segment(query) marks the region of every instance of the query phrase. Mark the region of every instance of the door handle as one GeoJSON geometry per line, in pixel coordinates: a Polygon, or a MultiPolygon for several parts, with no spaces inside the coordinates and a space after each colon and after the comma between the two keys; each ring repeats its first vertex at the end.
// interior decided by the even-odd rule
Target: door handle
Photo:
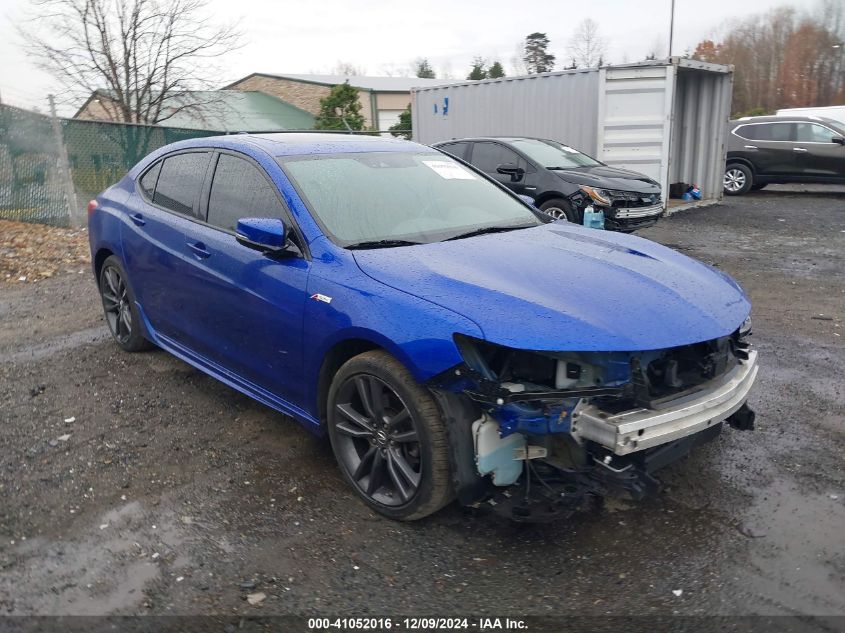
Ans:
{"type": "Polygon", "coordinates": [[[806,153],[808,150],[804,148],[799,147],[795,147],[794,149],[793,147],[793,151],[801,153],[806,153]]]}
{"type": "Polygon", "coordinates": [[[755,150],[758,149],[757,146],[751,145],[744,145],[744,148],[747,149],[751,149],[755,150]]]}
{"type": "Polygon", "coordinates": [[[208,258],[211,254],[206,248],[205,244],[201,242],[188,242],[187,245],[192,251],[197,258],[201,259],[208,258]]]}
{"type": "Polygon", "coordinates": [[[135,225],[141,226],[145,225],[145,220],[143,219],[143,215],[139,213],[135,213],[130,215],[130,218],[135,225]]]}

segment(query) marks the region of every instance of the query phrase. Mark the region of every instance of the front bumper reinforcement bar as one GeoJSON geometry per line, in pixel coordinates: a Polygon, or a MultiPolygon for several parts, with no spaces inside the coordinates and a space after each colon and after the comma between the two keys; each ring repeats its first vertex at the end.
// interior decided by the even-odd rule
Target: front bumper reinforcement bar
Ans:
{"type": "Polygon", "coordinates": [[[701,431],[728,418],[742,407],[758,372],[757,351],[749,351],[747,360],[740,361],[735,368],[723,376],[703,384],[695,393],[669,401],[653,409],[638,408],[618,413],[607,413],[593,404],[577,407],[572,414],[571,432],[576,439],[591,440],[609,449],[617,455],[624,455],[670,442],[701,431]]]}

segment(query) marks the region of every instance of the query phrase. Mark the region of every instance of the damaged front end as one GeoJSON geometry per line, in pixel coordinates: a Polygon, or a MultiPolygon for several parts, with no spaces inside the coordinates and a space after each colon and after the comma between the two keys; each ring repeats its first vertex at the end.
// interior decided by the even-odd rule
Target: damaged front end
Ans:
{"type": "Polygon", "coordinates": [[[750,320],[735,332],[722,338],[664,350],[629,352],[554,352],[518,350],[459,335],[454,338],[465,362],[433,378],[429,385],[439,401],[450,430],[456,493],[464,505],[485,501],[506,509],[517,520],[548,520],[570,512],[589,496],[623,493],[637,500],[660,488],[653,472],[687,454],[693,447],[717,437],[724,421],[739,429],[753,429],[754,415],[745,402],[757,373],[757,354],[749,346],[750,320]]]}
{"type": "Polygon", "coordinates": [[[582,214],[587,207],[591,206],[604,212],[606,229],[628,233],[655,225],[663,213],[663,206],[658,186],[655,192],[645,193],[598,188],[583,185],[569,197],[570,204],[582,214]]]}

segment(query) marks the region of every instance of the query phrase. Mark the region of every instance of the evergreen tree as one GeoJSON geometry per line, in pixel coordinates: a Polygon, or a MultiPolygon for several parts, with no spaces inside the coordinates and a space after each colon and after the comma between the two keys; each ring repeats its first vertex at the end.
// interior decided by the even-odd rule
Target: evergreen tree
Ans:
{"type": "Polygon", "coordinates": [[[499,61],[495,61],[489,68],[487,72],[488,78],[498,78],[505,77],[505,73],[504,69],[502,65],[499,61]]]}
{"type": "Polygon", "coordinates": [[[482,80],[488,78],[488,73],[485,67],[486,63],[484,59],[480,57],[475,57],[472,63],[472,67],[471,71],[467,77],[470,80],[482,80]]]}
{"type": "Polygon", "coordinates": [[[524,45],[524,54],[523,58],[529,74],[534,74],[548,72],[552,71],[554,67],[555,56],[547,52],[549,40],[545,33],[536,32],[527,36],[524,45]]]}
{"type": "Polygon", "coordinates": [[[416,78],[436,78],[436,75],[427,58],[420,58],[414,62],[416,78]]]}
{"type": "Polygon", "coordinates": [[[358,98],[358,90],[350,85],[348,81],[332,87],[330,94],[320,100],[320,111],[315,120],[315,130],[362,130],[364,126],[364,118],[361,114],[361,104],[358,98]]]}
{"type": "Polygon", "coordinates": [[[408,104],[407,108],[402,112],[400,113],[398,122],[389,128],[389,132],[394,136],[404,138],[410,140],[412,135],[412,127],[411,104],[408,104]]]}

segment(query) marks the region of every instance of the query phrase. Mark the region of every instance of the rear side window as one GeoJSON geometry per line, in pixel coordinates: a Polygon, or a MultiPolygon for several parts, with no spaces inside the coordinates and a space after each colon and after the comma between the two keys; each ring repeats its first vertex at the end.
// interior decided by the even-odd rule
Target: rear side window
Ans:
{"type": "Polygon", "coordinates": [[[163,161],[153,199],[154,203],[177,213],[198,217],[196,209],[198,198],[209,160],[209,152],[193,152],[170,156],[163,161]]]}
{"type": "Polygon", "coordinates": [[[790,141],[794,138],[793,133],[794,123],[764,123],[760,124],[748,125],[740,126],[737,130],[737,134],[742,137],[750,140],[771,141],[790,141]]]}
{"type": "Polygon", "coordinates": [[[139,185],[142,192],[147,198],[152,199],[154,194],[156,184],[161,168],[162,163],[159,161],[143,175],[139,181],[139,185]]]}
{"type": "Polygon", "coordinates": [[[483,172],[491,174],[495,174],[498,166],[504,164],[515,164],[525,169],[525,161],[521,161],[519,155],[501,145],[494,143],[475,143],[473,149],[472,158],[471,163],[483,172]]]}
{"type": "Polygon", "coordinates": [[[275,192],[275,187],[267,180],[259,169],[248,161],[221,153],[215,172],[210,194],[208,209],[208,223],[227,230],[235,230],[238,219],[246,217],[284,218],[284,209],[275,192]]]}

